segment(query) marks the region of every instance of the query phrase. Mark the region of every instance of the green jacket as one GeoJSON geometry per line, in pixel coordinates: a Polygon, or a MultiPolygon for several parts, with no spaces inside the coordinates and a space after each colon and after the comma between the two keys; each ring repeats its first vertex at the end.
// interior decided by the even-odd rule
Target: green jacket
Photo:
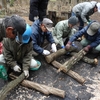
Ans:
{"type": "Polygon", "coordinates": [[[70,28],[68,25],[68,20],[64,20],[59,22],[58,22],[54,28],[52,32],[53,37],[56,44],[61,44],[59,45],[64,46],[63,39],[64,38],[68,38],[76,32],[76,29],[70,28]]]}
{"type": "Polygon", "coordinates": [[[4,57],[6,61],[7,66],[9,67],[13,67],[18,63],[22,64],[23,71],[24,70],[25,70],[29,69],[32,57],[33,48],[31,40],[30,40],[28,44],[23,44],[21,45],[16,42],[16,40],[12,40],[8,38],[4,38],[3,41],[3,51],[4,57]]]}

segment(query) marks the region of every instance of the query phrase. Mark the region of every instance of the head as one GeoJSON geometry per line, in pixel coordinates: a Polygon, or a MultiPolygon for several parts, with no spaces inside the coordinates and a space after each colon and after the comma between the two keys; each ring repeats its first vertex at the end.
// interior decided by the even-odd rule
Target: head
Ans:
{"type": "Polygon", "coordinates": [[[91,1],[90,3],[92,4],[94,12],[97,12],[98,11],[97,2],[98,1],[91,1]]]}
{"type": "Polygon", "coordinates": [[[77,25],[79,21],[77,17],[75,16],[73,16],[69,18],[68,21],[69,27],[71,28],[76,25],[77,25]]]}
{"type": "Polygon", "coordinates": [[[46,18],[44,18],[40,26],[42,31],[44,32],[51,31],[52,31],[53,23],[50,19],[46,18]]]}
{"type": "Polygon", "coordinates": [[[6,17],[3,22],[5,31],[5,37],[7,37],[11,39],[15,39],[17,35],[21,35],[25,32],[26,28],[26,24],[25,20],[21,17],[17,15],[11,15],[13,16],[6,17]]]}
{"type": "Polygon", "coordinates": [[[95,35],[100,28],[100,23],[96,22],[93,22],[89,27],[87,31],[87,35],[88,34],[91,36],[95,35]]]}

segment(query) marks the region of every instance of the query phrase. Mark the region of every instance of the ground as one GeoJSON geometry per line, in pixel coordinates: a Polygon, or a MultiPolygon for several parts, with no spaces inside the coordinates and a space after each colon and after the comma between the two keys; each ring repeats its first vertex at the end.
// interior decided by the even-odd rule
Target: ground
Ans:
{"type": "MultiPolygon", "coordinates": [[[[100,54],[89,54],[88,57],[93,58],[97,58],[98,60],[98,65],[96,66],[88,64],[82,61],[76,62],[78,63],[73,66],[72,70],[76,72],[80,75],[85,78],[86,82],[82,85],[75,80],[71,77],[67,75],[62,72],[57,73],[57,69],[52,66],[52,65],[47,63],[44,58],[45,57],[41,56],[36,57],[37,60],[41,61],[42,64],[39,70],[35,71],[30,71],[30,78],[29,76],[28,80],[43,84],[49,86],[64,90],[66,94],[67,95],[63,98],[57,97],[59,96],[51,95],[47,96],[40,92],[30,88],[24,87],[19,84],[19,85],[9,92],[5,100],[100,100],[100,54]]],[[[61,63],[64,63],[66,59],[71,59],[67,56],[69,55],[64,55],[56,59],[58,61],[61,63]]],[[[99,13],[97,13],[92,16],[91,15],[91,19],[100,21],[99,17],[100,15],[99,13]]],[[[5,84],[8,84],[1,79],[0,80],[0,91],[5,84]]],[[[81,46],[79,42],[76,42],[76,43],[78,46],[80,50],[81,46]]],[[[24,8],[23,11],[25,11],[24,8]]],[[[27,19],[26,17],[25,19],[27,19]]]]}

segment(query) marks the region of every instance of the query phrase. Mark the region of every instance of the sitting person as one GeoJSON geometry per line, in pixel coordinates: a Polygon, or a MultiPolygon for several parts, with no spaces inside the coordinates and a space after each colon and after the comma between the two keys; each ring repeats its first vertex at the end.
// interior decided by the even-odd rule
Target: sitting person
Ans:
{"type": "Polygon", "coordinates": [[[3,53],[7,69],[7,70],[12,69],[16,72],[20,72],[23,71],[27,79],[28,76],[29,78],[29,68],[34,67],[34,68],[37,67],[37,62],[32,56],[33,47],[31,37],[32,32],[31,27],[27,24],[26,23],[24,19],[17,15],[11,15],[13,16],[6,17],[3,21],[3,22],[5,33],[4,32],[1,34],[5,34],[5,37],[7,38],[3,38],[3,42],[2,40],[3,46],[3,53]]]}
{"type": "Polygon", "coordinates": [[[52,52],[56,52],[57,51],[55,43],[52,36],[51,32],[50,32],[52,29],[53,22],[49,19],[48,18],[44,18],[42,22],[43,23],[39,23],[39,20],[36,20],[31,27],[32,27],[32,33],[31,37],[33,42],[33,46],[34,54],[32,55],[37,56],[39,54],[45,55],[49,55],[50,53],[50,51],[48,50],[43,48],[43,45],[45,41],[45,38],[51,45],[51,47],[52,51],[51,49],[52,52]]]}
{"type": "Polygon", "coordinates": [[[66,46],[64,46],[64,42],[63,39],[67,39],[65,41],[65,45],[68,41],[69,37],[73,35],[74,33],[75,35],[76,29],[72,28],[78,23],[78,18],[74,16],[70,17],[68,20],[64,20],[57,23],[52,32],[52,33],[55,43],[60,45],[62,49],[63,48],[66,46]]]}
{"type": "Polygon", "coordinates": [[[93,49],[93,52],[97,53],[95,52],[100,52],[100,23],[96,22],[98,21],[94,21],[92,22],[81,30],[79,31],[71,37],[66,45],[66,49],[69,49],[73,41],[75,41],[77,38],[82,36],[83,35],[84,35],[84,39],[82,41],[81,39],[81,44],[85,47],[83,49],[87,52],[91,49],[93,49]]]}

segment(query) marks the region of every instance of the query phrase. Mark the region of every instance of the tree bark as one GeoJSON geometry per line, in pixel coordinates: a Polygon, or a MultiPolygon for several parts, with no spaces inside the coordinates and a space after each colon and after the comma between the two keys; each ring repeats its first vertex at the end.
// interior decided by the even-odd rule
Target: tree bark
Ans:
{"type": "Polygon", "coordinates": [[[4,100],[7,95],[7,93],[19,84],[25,77],[24,73],[22,73],[19,77],[9,83],[2,88],[2,90],[0,90],[0,100],[4,100]]]}
{"type": "MultiPolygon", "coordinates": [[[[70,69],[67,73],[66,69],[63,68],[62,71],[70,76],[79,82],[79,83],[84,84],[85,80],[84,78],[75,72],[71,70],[70,69]]],[[[58,63],[60,62],[54,61],[50,63],[55,67],[59,69],[62,65],[63,64],[58,63]]]]}
{"type": "MultiPolygon", "coordinates": [[[[23,86],[37,90],[40,92],[44,93],[46,95],[52,94],[63,98],[65,97],[65,91],[63,91],[63,90],[52,87],[47,86],[42,84],[37,84],[39,83],[29,81],[27,80],[23,80],[21,83],[22,87],[23,86]]],[[[13,78],[11,77],[16,78],[16,76],[11,74],[10,75],[11,78],[13,78]]]]}
{"type": "Polygon", "coordinates": [[[46,61],[49,63],[56,59],[58,57],[65,54],[66,53],[71,52],[76,50],[76,48],[72,47],[68,50],[64,49],[60,49],[56,52],[49,55],[45,57],[46,61]]]}
{"type": "Polygon", "coordinates": [[[87,52],[86,53],[83,49],[81,50],[73,56],[60,67],[59,70],[60,72],[62,69],[66,70],[67,73],[70,69],[71,69],[73,65],[79,61],[79,60],[83,58],[84,54],[85,56],[87,52]]]}

